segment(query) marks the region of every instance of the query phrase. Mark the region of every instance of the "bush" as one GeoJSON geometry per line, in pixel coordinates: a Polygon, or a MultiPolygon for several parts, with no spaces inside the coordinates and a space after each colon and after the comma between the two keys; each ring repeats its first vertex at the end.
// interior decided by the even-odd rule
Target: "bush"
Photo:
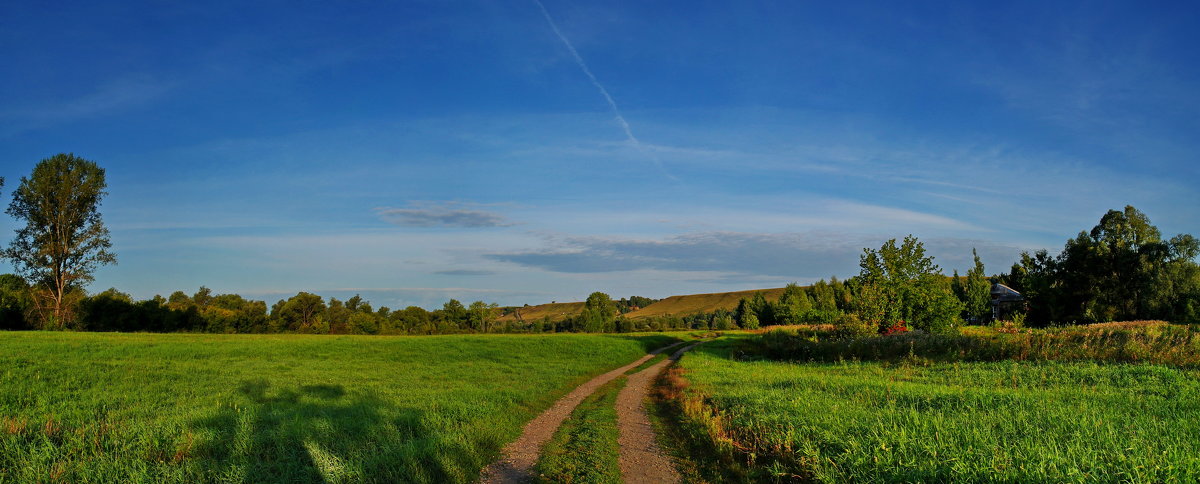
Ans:
{"type": "Polygon", "coordinates": [[[840,340],[848,340],[862,337],[876,335],[876,330],[875,325],[862,320],[857,314],[841,314],[834,319],[834,329],[831,335],[833,339],[840,340]]]}
{"type": "Polygon", "coordinates": [[[806,361],[874,360],[899,361],[914,357],[935,361],[1065,360],[1089,360],[1119,362],[1145,362],[1187,368],[1200,368],[1200,325],[1174,325],[1163,322],[1124,322],[1041,330],[1026,330],[1007,332],[1002,329],[975,328],[968,334],[943,334],[919,332],[900,333],[889,336],[848,336],[851,325],[824,334],[819,331],[802,332],[777,330],[763,334],[757,340],[757,350],[769,358],[806,361]]]}

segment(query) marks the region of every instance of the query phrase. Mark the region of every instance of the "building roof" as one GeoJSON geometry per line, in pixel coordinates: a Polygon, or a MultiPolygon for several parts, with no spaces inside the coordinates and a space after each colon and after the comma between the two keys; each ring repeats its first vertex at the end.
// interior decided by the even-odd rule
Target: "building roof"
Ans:
{"type": "Polygon", "coordinates": [[[1023,301],[1024,297],[1020,293],[1005,285],[997,283],[992,285],[991,292],[991,296],[994,302],[1016,302],[1023,301]]]}

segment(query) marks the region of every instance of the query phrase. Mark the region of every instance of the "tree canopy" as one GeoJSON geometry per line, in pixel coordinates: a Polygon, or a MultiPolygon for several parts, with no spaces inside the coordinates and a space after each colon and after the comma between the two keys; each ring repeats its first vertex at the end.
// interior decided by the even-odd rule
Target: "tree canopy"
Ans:
{"type": "Polygon", "coordinates": [[[956,324],[963,306],[951,291],[948,279],[942,275],[941,270],[925,252],[923,244],[910,234],[898,245],[896,239],[891,239],[877,250],[865,249],[860,258],[860,271],[858,278],[859,293],[857,299],[858,312],[863,320],[882,326],[904,321],[911,328],[937,332],[949,330],[956,324]]]}
{"type": "Polygon", "coordinates": [[[1083,231],[1065,243],[1063,250],[1055,257],[1044,250],[1022,254],[1020,260],[1000,279],[1025,295],[1030,305],[1029,319],[1035,322],[1087,323],[1122,320],[1151,319],[1192,322],[1200,320],[1200,269],[1194,260],[1200,253],[1200,243],[1190,234],[1180,234],[1166,241],[1145,214],[1130,205],[1121,210],[1109,210],[1090,231],[1083,231]]]}
{"type": "Polygon", "coordinates": [[[38,163],[29,177],[22,177],[6,213],[24,223],[2,255],[12,261],[21,275],[40,290],[35,291],[35,306],[54,327],[64,327],[68,322],[66,302],[71,292],[92,281],[94,272],[100,265],[116,264],[116,255],[112,252],[108,229],[104,226],[99,209],[106,190],[105,171],[95,163],[69,154],[59,154],[38,163]]]}

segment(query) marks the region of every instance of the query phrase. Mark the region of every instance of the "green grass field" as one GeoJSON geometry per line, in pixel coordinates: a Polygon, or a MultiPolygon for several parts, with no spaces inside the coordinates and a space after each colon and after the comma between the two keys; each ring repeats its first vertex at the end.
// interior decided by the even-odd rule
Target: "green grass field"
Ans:
{"type": "Polygon", "coordinates": [[[539,481],[545,483],[586,484],[620,484],[621,476],[618,460],[619,454],[616,402],[617,395],[625,383],[625,378],[621,377],[601,387],[578,406],[546,445],[536,468],[539,481]]]}
{"type": "Polygon", "coordinates": [[[586,378],[627,362],[673,339],[669,336],[515,335],[408,337],[246,336],[168,334],[0,333],[0,482],[469,482],[532,417],[586,378]]]}
{"type": "Polygon", "coordinates": [[[803,480],[834,482],[1194,482],[1200,479],[1200,372],[1147,364],[1105,364],[1093,362],[1017,361],[940,363],[917,365],[871,362],[813,363],[732,360],[733,343],[727,339],[700,347],[680,362],[690,386],[680,406],[693,437],[708,440],[719,453],[750,471],[738,473],[730,466],[708,471],[708,479],[803,480]]]}

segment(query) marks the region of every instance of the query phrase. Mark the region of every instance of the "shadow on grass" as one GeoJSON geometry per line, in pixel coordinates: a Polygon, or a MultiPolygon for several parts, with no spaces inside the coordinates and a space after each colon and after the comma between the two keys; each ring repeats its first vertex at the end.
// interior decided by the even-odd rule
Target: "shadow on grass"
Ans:
{"type": "Polygon", "coordinates": [[[195,421],[192,428],[208,437],[191,451],[191,457],[209,481],[232,482],[470,482],[486,462],[479,457],[480,450],[470,447],[471,437],[449,436],[429,426],[424,410],[397,407],[375,396],[348,394],[341,385],[306,385],[295,388],[273,388],[267,380],[244,381],[237,389],[239,402],[222,408],[215,416],[195,421]]]}

